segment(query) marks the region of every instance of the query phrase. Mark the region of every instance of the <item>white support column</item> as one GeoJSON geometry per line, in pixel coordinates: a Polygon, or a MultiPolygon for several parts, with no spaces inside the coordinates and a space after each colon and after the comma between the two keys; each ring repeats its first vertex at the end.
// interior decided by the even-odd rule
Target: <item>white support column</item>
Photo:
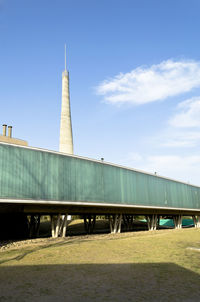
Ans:
{"type": "Polygon", "coordinates": [[[62,237],[65,237],[66,236],[66,232],[68,221],[68,215],[66,215],[68,214],[64,215],[63,224],[62,233],[62,237]]]}
{"type": "Polygon", "coordinates": [[[123,214],[122,216],[124,229],[127,231],[132,230],[133,228],[134,219],[134,215],[130,214],[123,214]]]}
{"type": "Polygon", "coordinates": [[[122,214],[117,214],[113,215],[110,215],[109,219],[110,225],[110,229],[111,233],[115,234],[116,233],[120,233],[121,231],[121,230],[122,214]]]}
{"type": "Polygon", "coordinates": [[[52,236],[54,239],[55,235],[55,218],[52,214],[51,217],[51,230],[52,236]]]}
{"type": "Polygon", "coordinates": [[[150,220],[150,216],[147,215],[146,218],[148,230],[152,229],[151,228],[150,220]]]}
{"type": "Polygon", "coordinates": [[[192,216],[193,221],[194,223],[194,227],[197,228],[197,221],[196,216],[192,216]]]}
{"type": "Polygon", "coordinates": [[[194,223],[195,228],[200,228],[200,216],[192,216],[194,223]]]}
{"type": "Polygon", "coordinates": [[[181,229],[182,227],[182,215],[177,215],[173,217],[173,218],[175,229],[181,229]]]}
{"type": "Polygon", "coordinates": [[[61,220],[61,214],[58,214],[57,220],[56,223],[55,233],[55,237],[58,237],[59,235],[60,226],[61,220]]]}
{"type": "Polygon", "coordinates": [[[175,229],[179,229],[178,228],[177,216],[175,216],[173,217],[174,225],[175,229]]]}
{"type": "Polygon", "coordinates": [[[94,230],[96,222],[96,215],[88,214],[89,215],[84,215],[84,224],[85,230],[87,234],[92,234],[94,230]]]}
{"type": "Polygon", "coordinates": [[[113,233],[117,233],[117,229],[118,219],[118,215],[115,215],[114,218],[114,228],[113,233]]]}
{"type": "Polygon", "coordinates": [[[28,234],[29,238],[37,238],[39,234],[40,220],[40,215],[33,214],[29,216],[29,220],[27,216],[28,228],[28,234]]]}
{"type": "Polygon", "coordinates": [[[160,215],[158,215],[157,222],[157,229],[159,229],[160,223],[160,215]]]}
{"type": "Polygon", "coordinates": [[[152,225],[154,231],[155,230],[157,229],[157,214],[154,214],[152,218],[153,220],[153,227],[152,225]]]}
{"type": "Polygon", "coordinates": [[[181,229],[182,227],[182,215],[179,215],[178,218],[178,228],[181,229]]]}
{"type": "Polygon", "coordinates": [[[146,217],[148,228],[149,231],[153,231],[157,229],[158,218],[157,214],[152,214],[154,215],[147,215],[146,217]]]}
{"type": "Polygon", "coordinates": [[[153,231],[153,215],[152,215],[150,216],[149,217],[149,221],[150,229],[148,230],[153,231]]]}
{"type": "Polygon", "coordinates": [[[59,214],[56,216],[52,215],[51,218],[51,225],[52,237],[56,238],[57,237],[65,237],[66,235],[66,230],[68,225],[71,220],[68,220],[68,216],[67,214],[63,215],[59,214]]]}
{"type": "Polygon", "coordinates": [[[111,233],[113,233],[113,228],[114,230],[113,225],[113,218],[110,214],[109,218],[110,230],[111,233]]]}
{"type": "Polygon", "coordinates": [[[118,218],[118,228],[117,232],[120,233],[121,233],[121,226],[122,218],[122,214],[120,214],[118,218]]]}
{"type": "Polygon", "coordinates": [[[197,216],[197,228],[200,228],[200,216],[197,216]]]}

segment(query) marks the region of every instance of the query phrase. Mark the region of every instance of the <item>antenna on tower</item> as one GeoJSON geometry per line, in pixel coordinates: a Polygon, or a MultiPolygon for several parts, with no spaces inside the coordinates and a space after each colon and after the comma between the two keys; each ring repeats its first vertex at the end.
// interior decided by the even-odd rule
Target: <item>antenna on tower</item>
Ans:
{"type": "Polygon", "coordinates": [[[65,45],[65,72],[66,70],[66,43],[65,45]]]}

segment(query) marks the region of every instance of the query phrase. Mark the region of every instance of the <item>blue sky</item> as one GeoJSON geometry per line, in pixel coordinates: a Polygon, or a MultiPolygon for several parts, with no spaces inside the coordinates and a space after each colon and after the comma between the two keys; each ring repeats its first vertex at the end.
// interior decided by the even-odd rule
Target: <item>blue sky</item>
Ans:
{"type": "Polygon", "coordinates": [[[13,136],[27,140],[29,145],[49,149],[58,150],[61,100],[61,75],[64,68],[64,44],[67,43],[67,63],[70,75],[70,90],[75,154],[99,159],[103,157],[108,161],[137,168],[200,185],[199,171],[200,167],[200,49],[199,35],[200,21],[199,15],[200,7],[200,0],[136,0],[90,0],[28,1],[0,0],[0,121],[14,127],[13,136]]]}

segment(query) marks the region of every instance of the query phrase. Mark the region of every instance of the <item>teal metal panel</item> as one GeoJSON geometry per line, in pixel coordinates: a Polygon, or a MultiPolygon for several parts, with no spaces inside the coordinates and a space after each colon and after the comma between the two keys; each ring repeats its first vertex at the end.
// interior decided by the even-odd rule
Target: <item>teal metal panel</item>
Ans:
{"type": "Polygon", "coordinates": [[[104,163],[71,156],[66,156],[61,154],[28,148],[9,145],[4,144],[0,144],[0,198],[15,199],[57,200],[58,201],[90,202],[135,205],[200,209],[200,188],[191,185],[128,169],[104,163]]]}

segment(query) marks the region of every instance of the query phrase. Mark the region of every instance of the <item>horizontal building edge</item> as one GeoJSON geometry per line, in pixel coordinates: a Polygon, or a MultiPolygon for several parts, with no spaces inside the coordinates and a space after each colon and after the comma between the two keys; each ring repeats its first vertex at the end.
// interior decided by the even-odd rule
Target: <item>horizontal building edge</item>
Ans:
{"type": "MultiPolygon", "coordinates": [[[[131,210],[143,213],[146,212],[146,213],[159,211],[159,212],[164,214],[170,212],[173,214],[175,212],[191,213],[191,215],[195,213],[199,215],[200,213],[200,209],[188,208],[167,207],[149,206],[141,205],[133,204],[135,205],[119,204],[106,203],[90,202],[86,202],[62,201],[50,200],[52,201],[47,200],[27,199],[12,199],[8,198],[10,199],[0,199],[0,204],[4,204],[23,205],[23,206],[27,205],[42,206],[40,205],[47,206],[57,206],[66,207],[66,209],[69,207],[80,207],[89,208],[96,207],[94,208],[104,209],[106,208],[111,210],[112,213],[112,209],[116,209],[120,210],[125,213],[127,210],[131,210]]],[[[102,210],[99,212],[102,213],[102,210]]],[[[107,212],[107,210],[104,211],[107,212]]]]}

